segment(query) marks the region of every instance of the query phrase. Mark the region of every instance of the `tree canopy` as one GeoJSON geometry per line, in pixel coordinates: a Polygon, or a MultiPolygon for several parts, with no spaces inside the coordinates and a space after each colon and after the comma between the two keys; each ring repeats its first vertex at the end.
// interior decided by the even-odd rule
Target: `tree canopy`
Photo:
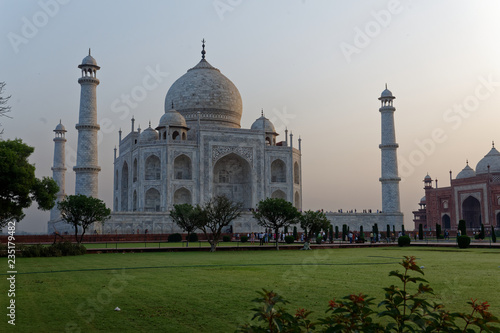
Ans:
{"type": "MultiPolygon", "coordinates": [[[[283,199],[277,198],[269,198],[262,200],[258,203],[256,211],[252,212],[254,217],[260,226],[274,230],[277,236],[280,229],[297,223],[301,213],[289,202],[283,199]]],[[[279,250],[278,236],[276,238],[276,249],[279,250]]]]}
{"type": "Polygon", "coordinates": [[[79,194],[80,195],[70,195],[58,203],[58,208],[61,213],[62,219],[74,227],[75,231],[75,238],[78,243],[82,242],[86,229],[94,223],[99,222],[103,223],[110,218],[111,210],[107,208],[104,202],[100,199],[79,194]],[[79,230],[78,230],[80,226],[82,231],[80,237],[78,236],[79,230]]]}
{"type": "Polygon", "coordinates": [[[55,203],[56,195],[59,190],[57,183],[52,178],[46,177],[39,179],[35,177],[35,166],[29,163],[28,159],[35,149],[25,144],[19,139],[12,140],[0,141],[0,227],[5,226],[8,222],[13,221],[20,222],[24,217],[23,209],[30,207],[33,201],[38,202],[38,208],[42,210],[49,210],[54,207],[55,203]]]}
{"type": "Polygon", "coordinates": [[[188,233],[186,241],[187,246],[189,246],[189,237],[191,233],[199,227],[204,220],[202,209],[198,206],[194,207],[189,204],[176,204],[170,212],[170,215],[174,223],[175,223],[184,231],[188,233]]]}
{"type": "Polygon", "coordinates": [[[241,215],[242,207],[242,203],[232,201],[224,195],[214,197],[203,206],[200,210],[198,217],[200,223],[199,227],[204,233],[211,245],[211,252],[215,252],[218,241],[219,243],[223,228],[228,226],[232,221],[241,215]]]}
{"type": "Polygon", "coordinates": [[[328,231],[331,224],[330,223],[323,212],[319,211],[313,211],[309,210],[302,213],[299,219],[301,227],[304,231],[307,242],[311,236],[315,234],[318,234],[321,230],[328,231]]]}

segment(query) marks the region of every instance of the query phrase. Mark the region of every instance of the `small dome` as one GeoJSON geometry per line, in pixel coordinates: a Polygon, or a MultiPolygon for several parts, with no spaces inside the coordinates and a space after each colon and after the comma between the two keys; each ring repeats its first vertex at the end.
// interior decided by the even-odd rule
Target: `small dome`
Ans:
{"type": "Polygon", "coordinates": [[[148,142],[158,140],[159,136],[157,131],[151,128],[151,126],[148,127],[148,128],[143,131],[140,135],[140,141],[143,142],[148,142]]]}
{"type": "Polygon", "coordinates": [[[424,181],[432,181],[432,180],[429,174],[428,174],[424,177],[424,181]]]}
{"type": "Polygon", "coordinates": [[[393,97],[392,92],[386,88],[383,92],[382,91],[381,97],[393,97]]]}
{"type": "Polygon", "coordinates": [[[56,127],[54,131],[55,132],[67,132],[64,126],[63,124],[62,126],[61,120],[60,122],[56,127]]]}
{"type": "Polygon", "coordinates": [[[272,122],[263,115],[259,118],[252,124],[251,129],[254,130],[258,130],[263,131],[267,133],[277,134],[274,126],[272,122]]]}
{"type": "Polygon", "coordinates": [[[161,118],[159,123],[158,128],[167,127],[165,126],[176,127],[182,127],[187,128],[186,121],[184,117],[176,110],[173,108],[169,110],[165,112],[165,113],[161,118]]]}
{"type": "Polygon", "coordinates": [[[95,59],[90,55],[86,56],[82,61],[82,65],[90,65],[97,66],[97,63],[95,59]]]}
{"type": "Polygon", "coordinates": [[[426,202],[426,196],[423,196],[420,201],[420,204],[425,204],[426,202]]]}
{"type": "Polygon", "coordinates": [[[500,154],[493,146],[488,153],[488,154],[483,157],[484,158],[480,160],[476,166],[476,175],[489,173],[488,172],[488,166],[490,167],[489,170],[490,173],[500,173],[500,154]]]}
{"type": "Polygon", "coordinates": [[[463,170],[457,174],[456,179],[462,179],[466,178],[475,177],[476,175],[475,171],[468,165],[468,162],[463,169],[463,170]]]}

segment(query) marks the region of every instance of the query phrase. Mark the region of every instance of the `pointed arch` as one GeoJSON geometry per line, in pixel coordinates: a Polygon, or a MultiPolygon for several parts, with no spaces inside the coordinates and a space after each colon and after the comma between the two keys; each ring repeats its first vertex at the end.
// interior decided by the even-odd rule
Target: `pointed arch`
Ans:
{"type": "Polygon", "coordinates": [[[294,206],[299,210],[301,209],[300,200],[300,195],[298,191],[296,191],[294,197],[294,206]]]}
{"type": "Polygon", "coordinates": [[[192,204],[192,196],[190,191],[184,187],[181,187],[174,192],[174,204],[192,204]]]}
{"type": "Polygon", "coordinates": [[[293,171],[294,183],[296,184],[300,184],[300,171],[298,162],[295,162],[294,164],[293,171]]]}
{"type": "Polygon", "coordinates": [[[474,198],[473,196],[469,196],[463,201],[462,206],[462,217],[466,222],[467,228],[475,229],[476,228],[480,228],[481,220],[481,205],[478,199],[474,198]]]}
{"type": "Polygon", "coordinates": [[[134,190],[133,195],[133,211],[137,211],[137,194],[136,190],[134,190]]]}
{"type": "Polygon", "coordinates": [[[286,164],[280,159],[275,159],[271,164],[271,182],[277,182],[282,183],[286,182],[286,164]]]}
{"type": "Polygon", "coordinates": [[[145,201],[144,210],[146,211],[153,212],[157,211],[156,212],[160,211],[160,193],[157,189],[153,188],[151,188],[146,191],[145,196],[145,201]]]}
{"type": "Polygon", "coordinates": [[[449,215],[447,214],[446,214],[442,216],[442,225],[445,230],[450,230],[451,228],[451,220],[449,215]]]}
{"type": "Polygon", "coordinates": [[[125,160],[122,167],[121,184],[121,205],[120,210],[123,211],[127,211],[128,209],[128,194],[129,184],[128,186],[129,174],[128,165],[126,161],[125,160]]]}
{"type": "Polygon", "coordinates": [[[242,157],[234,153],[231,153],[219,159],[215,164],[213,170],[213,195],[225,195],[234,202],[241,202],[245,208],[249,208],[253,207],[252,202],[252,182],[251,167],[248,161],[242,157]]]}
{"type": "Polygon", "coordinates": [[[151,155],[146,159],[145,164],[145,180],[160,180],[161,178],[161,163],[159,157],[155,155],[151,155]]]}
{"type": "Polygon", "coordinates": [[[174,178],[177,179],[192,179],[192,165],[191,160],[186,154],[182,154],[175,158],[174,163],[174,178]]]}
{"type": "Polygon", "coordinates": [[[281,190],[277,190],[272,193],[271,198],[277,198],[286,200],[286,193],[281,190]]]}

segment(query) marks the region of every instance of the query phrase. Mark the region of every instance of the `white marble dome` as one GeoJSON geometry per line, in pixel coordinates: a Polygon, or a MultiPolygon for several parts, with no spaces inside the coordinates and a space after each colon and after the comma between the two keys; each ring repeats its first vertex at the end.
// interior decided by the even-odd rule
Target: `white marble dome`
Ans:
{"type": "Polygon", "coordinates": [[[483,157],[484,158],[480,160],[476,166],[476,175],[489,173],[488,172],[488,164],[490,168],[489,171],[491,173],[500,173],[500,154],[493,146],[488,153],[488,154],[483,157]]]}
{"type": "Polygon", "coordinates": [[[56,127],[54,131],[55,132],[67,132],[64,125],[62,125],[61,121],[56,127]]]}
{"type": "Polygon", "coordinates": [[[456,179],[461,179],[468,178],[476,176],[476,174],[475,172],[467,163],[463,170],[457,174],[456,179]]]}
{"type": "Polygon", "coordinates": [[[423,196],[420,201],[420,204],[426,204],[426,196],[423,196]]]}
{"type": "Polygon", "coordinates": [[[200,112],[200,124],[207,125],[240,128],[240,122],[242,114],[242,100],[239,91],[233,83],[216,68],[212,66],[203,58],[196,66],[188,70],[188,72],[175,81],[168,91],[165,100],[165,111],[170,110],[172,103],[188,123],[197,121],[197,113],[200,112]]]}
{"type": "Polygon", "coordinates": [[[185,118],[176,110],[172,108],[170,110],[166,111],[162,117],[161,116],[160,121],[158,127],[158,128],[163,127],[169,126],[172,127],[182,127],[187,128],[187,126],[185,118]]]}
{"type": "Polygon", "coordinates": [[[251,128],[253,130],[258,130],[263,131],[267,133],[277,134],[274,126],[272,122],[263,115],[261,117],[256,120],[255,121],[252,125],[251,128]]]}
{"type": "Polygon", "coordinates": [[[158,132],[149,126],[149,127],[144,130],[140,135],[140,141],[143,142],[149,142],[158,140],[159,137],[158,132]]]}

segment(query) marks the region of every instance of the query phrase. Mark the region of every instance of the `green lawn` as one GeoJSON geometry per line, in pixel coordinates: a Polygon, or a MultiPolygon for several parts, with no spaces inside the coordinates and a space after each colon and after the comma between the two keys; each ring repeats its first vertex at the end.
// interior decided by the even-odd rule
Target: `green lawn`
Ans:
{"type": "MultiPolygon", "coordinates": [[[[18,258],[16,264],[18,272],[16,284],[16,332],[90,332],[94,331],[127,332],[233,332],[237,326],[250,320],[256,291],[263,288],[275,290],[290,301],[289,310],[304,306],[322,317],[330,299],[361,292],[377,298],[377,302],[383,299],[383,287],[397,282],[395,278],[388,278],[388,271],[401,268],[398,264],[404,255],[416,255],[418,264],[424,266],[425,276],[437,293],[433,299],[446,305],[449,310],[468,311],[467,301],[471,298],[489,302],[494,315],[500,315],[500,299],[498,291],[500,284],[500,250],[474,249],[399,248],[391,247],[300,251],[186,252],[103,254],[54,258],[18,258]],[[121,311],[114,311],[114,307],[120,307],[121,311]]],[[[0,282],[1,293],[0,306],[6,313],[8,285],[4,274],[0,282]]],[[[11,328],[4,313],[0,331],[11,328]]],[[[3,272],[7,271],[7,258],[1,258],[3,272]]]]}

